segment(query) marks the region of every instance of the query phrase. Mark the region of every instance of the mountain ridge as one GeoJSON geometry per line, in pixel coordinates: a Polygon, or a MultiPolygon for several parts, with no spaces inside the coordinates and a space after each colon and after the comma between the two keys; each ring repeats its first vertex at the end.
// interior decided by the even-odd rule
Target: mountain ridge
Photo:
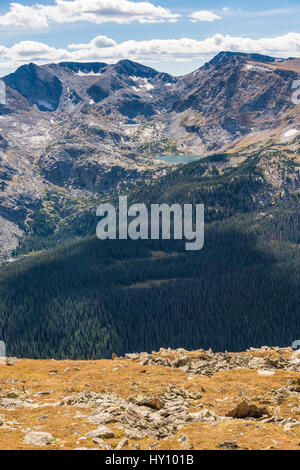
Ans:
{"type": "MultiPolygon", "coordinates": [[[[0,105],[0,216],[7,221],[7,228],[0,237],[3,241],[3,260],[9,255],[21,230],[26,232],[28,225],[37,209],[41,211],[52,226],[62,215],[49,219],[47,194],[64,194],[58,198],[67,207],[77,211],[89,204],[99,195],[103,195],[124,185],[159,177],[170,170],[170,164],[158,161],[155,156],[178,154],[209,156],[219,152],[234,152],[254,144],[257,148],[269,142],[290,145],[299,131],[299,107],[293,101],[294,92],[293,84],[299,77],[300,59],[285,60],[258,55],[223,52],[195,72],[181,77],[174,77],[129,60],[121,60],[117,64],[64,62],[42,66],[31,64],[22,66],[15,72],[3,78],[7,91],[6,105],[0,105]],[[7,242],[7,236],[13,229],[12,244],[7,242]]],[[[63,216],[70,209],[58,210],[63,216]]]]}

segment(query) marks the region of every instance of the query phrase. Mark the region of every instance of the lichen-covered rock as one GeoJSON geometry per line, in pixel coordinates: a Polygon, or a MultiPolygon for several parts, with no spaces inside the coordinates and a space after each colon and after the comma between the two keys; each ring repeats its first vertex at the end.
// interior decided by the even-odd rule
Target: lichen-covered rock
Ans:
{"type": "Polygon", "coordinates": [[[114,432],[112,431],[107,427],[102,425],[103,426],[99,426],[96,430],[93,430],[87,433],[86,435],[87,437],[98,438],[113,438],[114,436],[114,432]]]}
{"type": "Polygon", "coordinates": [[[45,432],[30,431],[30,432],[26,434],[24,439],[24,443],[31,446],[43,447],[54,443],[55,439],[52,434],[45,432]]]}

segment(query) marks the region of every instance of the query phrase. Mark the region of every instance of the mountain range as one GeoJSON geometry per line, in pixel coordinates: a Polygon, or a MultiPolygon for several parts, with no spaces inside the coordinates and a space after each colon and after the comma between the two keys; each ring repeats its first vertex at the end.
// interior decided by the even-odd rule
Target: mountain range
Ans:
{"type": "Polygon", "coordinates": [[[11,354],[39,358],[95,358],[163,347],[207,348],[239,350],[264,344],[286,346],[299,337],[300,227],[299,207],[300,187],[300,108],[298,94],[300,59],[277,59],[261,55],[223,52],[190,75],[173,77],[128,60],[116,64],[92,63],[28,64],[2,79],[6,88],[6,102],[0,106],[0,262],[0,337],[6,341],[11,354]],[[97,219],[95,211],[100,202],[117,202],[120,195],[127,195],[131,202],[205,205],[205,248],[197,254],[188,254],[180,241],[100,241],[95,238],[97,219]],[[199,160],[181,165],[172,163],[173,155],[198,156],[199,160]]]}
{"type": "Polygon", "coordinates": [[[6,88],[6,103],[0,106],[0,174],[1,260],[6,259],[16,245],[33,212],[49,204],[44,195],[62,190],[67,206],[81,205],[95,196],[117,188],[121,184],[152,179],[164,174],[168,165],[157,160],[155,156],[167,154],[195,154],[204,156],[274,139],[279,142],[287,142],[296,135],[299,127],[299,108],[293,101],[293,85],[299,77],[300,59],[279,59],[253,54],[222,52],[202,67],[189,75],[174,77],[128,60],[122,60],[113,65],[102,63],[63,63],[40,66],[33,64],[23,65],[15,72],[2,78],[6,88]]]}

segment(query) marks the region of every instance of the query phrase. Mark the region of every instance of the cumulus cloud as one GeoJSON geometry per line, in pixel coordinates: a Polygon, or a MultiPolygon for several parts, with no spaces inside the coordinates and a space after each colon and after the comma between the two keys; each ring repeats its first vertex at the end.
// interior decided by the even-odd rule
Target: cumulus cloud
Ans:
{"type": "Polygon", "coordinates": [[[8,12],[3,15],[0,15],[0,26],[8,27],[10,26],[23,27],[25,26],[33,28],[44,28],[48,26],[48,22],[47,19],[37,8],[33,7],[24,6],[20,4],[16,3],[11,3],[9,12],[8,12]]]}
{"type": "Polygon", "coordinates": [[[8,27],[10,26],[38,28],[48,27],[50,23],[71,23],[79,21],[86,21],[92,23],[99,24],[107,22],[113,22],[121,24],[127,24],[132,22],[147,23],[155,23],[167,21],[176,22],[180,15],[171,12],[171,10],[158,6],[156,6],[149,2],[141,1],[137,2],[130,0],[54,0],[54,4],[48,5],[35,4],[31,6],[25,6],[18,3],[11,3],[9,11],[0,16],[0,26],[8,27]]]}
{"type": "Polygon", "coordinates": [[[202,22],[212,22],[216,20],[220,20],[222,18],[216,14],[212,11],[206,10],[200,10],[192,13],[190,16],[191,21],[195,23],[199,21],[202,22]]]}
{"type": "Polygon", "coordinates": [[[31,41],[23,41],[9,48],[0,45],[1,67],[15,67],[31,61],[38,63],[45,63],[61,61],[101,61],[112,62],[124,58],[144,62],[172,61],[181,62],[196,60],[200,63],[221,51],[246,52],[253,52],[283,57],[300,56],[300,33],[291,33],[276,37],[255,39],[244,37],[235,37],[228,35],[217,34],[202,41],[190,38],[170,39],[156,39],[141,41],[129,40],[118,44],[112,39],[105,36],[98,36],[88,43],[84,44],[71,44],[67,49],[58,49],[39,42],[31,41]]]}
{"type": "Polygon", "coordinates": [[[9,60],[20,62],[25,61],[46,61],[44,62],[63,60],[66,56],[66,52],[64,49],[60,49],[53,47],[51,47],[43,43],[34,41],[23,41],[16,44],[10,48],[4,48],[6,49],[3,53],[5,57],[9,60]]]}
{"type": "Polygon", "coordinates": [[[201,41],[189,38],[171,39],[155,39],[144,41],[139,41],[131,40],[120,43],[108,48],[97,48],[93,46],[93,41],[83,48],[81,44],[72,44],[73,56],[79,60],[83,52],[92,58],[93,56],[104,59],[125,58],[130,58],[134,60],[161,60],[165,59],[180,60],[196,59],[215,54],[221,51],[254,52],[265,54],[288,56],[294,55],[299,56],[300,50],[300,33],[289,33],[285,35],[277,37],[255,39],[244,37],[235,37],[228,35],[217,34],[213,36],[201,41]]]}
{"type": "Polygon", "coordinates": [[[88,49],[90,50],[116,46],[118,44],[114,40],[105,36],[100,35],[96,37],[93,40],[86,44],[82,43],[83,44],[72,44],[68,46],[68,49],[88,49]]]}

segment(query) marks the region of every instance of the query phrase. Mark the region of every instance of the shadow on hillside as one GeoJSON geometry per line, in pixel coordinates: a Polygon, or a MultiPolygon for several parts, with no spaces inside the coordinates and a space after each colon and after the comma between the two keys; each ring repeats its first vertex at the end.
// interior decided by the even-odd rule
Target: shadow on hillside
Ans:
{"type": "MultiPolygon", "coordinates": [[[[292,247],[283,251],[284,244],[261,244],[256,237],[238,231],[233,227],[225,229],[220,225],[208,229],[204,250],[197,252],[180,252],[180,256],[150,258],[150,251],[165,249],[165,243],[121,241],[101,242],[95,239],[84,241],[31,260],[11,266],[1,275],[0,290],[0,334],[7,344],[9,354],[26,357],[87,359],[105,357],[110,357],[113,352],[120,355],[126,352],[156,350],[162,347],[183,347],[187,349],[242,350],[250,346],[274,345],[287,346],[300,336],[299,301],[300,261],[292,247]],[[127,289],[132,284],[153,280],[177,278],[181,280],[145,288],[127,289]]],[[[168,251],[182,250],[181,244],[169,242],[167,246],[168,251]]]]}

